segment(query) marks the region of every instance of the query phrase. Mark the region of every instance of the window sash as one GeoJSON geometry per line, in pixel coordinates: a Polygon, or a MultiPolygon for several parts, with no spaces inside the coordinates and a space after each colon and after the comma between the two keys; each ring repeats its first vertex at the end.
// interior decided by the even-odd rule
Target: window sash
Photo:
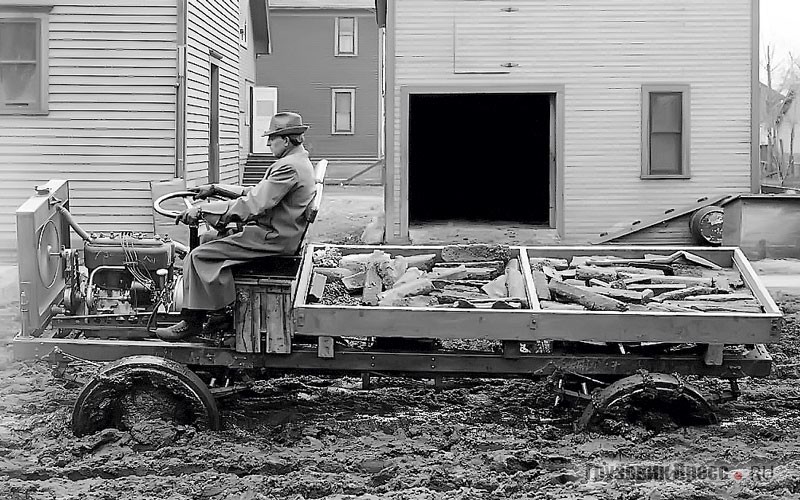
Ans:
{"type": "Polygon", "coordinates": [[[336,17],[336,55],[357,55],[357,19],[354,17],[336,17]]]}
{"type": "Polygon", "coordinates": [[[6,10],[0,12],[0,114],[42,114],[48,112],[47,63],[47,37],[48,27],[46,14],[37,12],[6,10]]]}
{"type": "Polygon", "coordinates": [[[355,108],[355,89],[332,89],[332,125],[331,134],[354,134],[355,108]]]}
{"type": "Polygon", "coordinates": [[[689,85],[647,85],[642,87],[642,178],[689,178],[689,85]]]}

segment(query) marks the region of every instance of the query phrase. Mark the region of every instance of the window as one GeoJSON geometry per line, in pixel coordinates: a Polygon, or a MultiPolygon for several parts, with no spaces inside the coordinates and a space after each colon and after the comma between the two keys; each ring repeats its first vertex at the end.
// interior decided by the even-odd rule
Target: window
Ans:
{"type": "Polygon", "coordinates": [[[357,19],[354,17],[337,17],[335,20],[335,56],[357,56],[357,19]]]}
{"type": "Polygon", "coordinates": [[[4,8],[0,7],[0,114],[46,114],[48,110],[48,70],[47,65],[48,43],[48,27],[47,8],[32,7],[4,8]]]}
{"type": "Polygon", "coordinates": [[[341,88],[337,89],[332,89],[332,134],[354,134],[355,106],[355,89],[349,88],[350,89],[341,88]]]}
{"type": "Polygon", "coordinates": [[[642,178],[689,178],[689,85],[648,85],[642,87],[642,108],[643,112],[642,129],[642,178]]]}

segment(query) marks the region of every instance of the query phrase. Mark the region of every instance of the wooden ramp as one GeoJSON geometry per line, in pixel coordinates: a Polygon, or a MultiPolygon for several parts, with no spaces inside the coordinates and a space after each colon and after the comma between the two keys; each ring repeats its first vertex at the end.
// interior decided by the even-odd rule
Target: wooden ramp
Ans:
{"type": "Polygon", "coordinates": [[[731,195],[720,195],[713,197],[704,197],[689,205],[665,210],[662,215],[649,219],[635,220],[621,229],[601,233],[598,238],[590,240],[590,244],[623,244],[627,245],[642,244],[675,245],[698,245],[690,231],[690,221],[694,213],[698,210],[708,206],[723,206],[737,198],[738,194],[731,195]]]}

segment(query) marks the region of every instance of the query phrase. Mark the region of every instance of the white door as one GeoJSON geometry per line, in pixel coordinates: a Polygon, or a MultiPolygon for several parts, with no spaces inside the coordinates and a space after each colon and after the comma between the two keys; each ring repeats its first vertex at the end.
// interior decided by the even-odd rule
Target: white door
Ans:
{"type": "Polygon", "coordinates": [[[251,102],[251,145],[252,153],[272,153],[266,143],[266,139],[263,134],[269,126],[270,121],[273,115],[277,113],[277,87],[254,87],[251,102]]]}

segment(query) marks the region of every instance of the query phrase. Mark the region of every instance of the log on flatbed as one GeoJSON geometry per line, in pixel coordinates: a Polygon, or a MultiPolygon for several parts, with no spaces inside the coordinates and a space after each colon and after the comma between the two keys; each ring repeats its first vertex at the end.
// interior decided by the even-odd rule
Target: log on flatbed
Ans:
{"type": "Polygon", "coordinates": [[[423,295],[428,294],[434,291],[434,286],[431,280],[424,278],[419,279],[400,285],[381,293],[377,297],[379,306],[394,306],[399,300],[410,296],[423,295]]]}
{"type": "Polygon", "coordinates": [[[456,267],[434,267],[430,275],[437,275],[442,279],[447,279],[447,272],[450,270],[459,270],[456,274],[463,277],[462,279],[481,280],[489,280],[497,277],[499,273],[497,269],[493,267],[467,267],[463,265],[456,267]]]}
{"type": "Polygon", "coordinates": [[[528,259],[532,270],[539,271],[543,270],[543,267],[550,267],[556,270],[561,270],[569,268],[569,263],[566,259],[556,258],[548,258],[532,257],[528,259]]]}
{"type": "Polygon", "coordinates": [[[457,262],[439,262],[435,264],[435,267],[453,267],[464,266],[468,268],[494,268],[498,274],[502,273],[505,267],[506,263],[500,260],[494,260],[492,261],[457,262]]]}
{"type": "Polygon", "coordinates": [[[378,305],[379,300],[378,296],[381,292],[383,288],[383,283],[378,272],[378,267],[379,263],[377,259],[375,260],[370,260],[367,264],[362,297],[362,303],[366,305],[378,305]]]}
{"type": "Polygon", "coordinates": [[[576,268],[576,278],[580,280],[587,280],[596,279],[608,282],[613,281],[617,278],[617,271],[614,269],[600,268],[602,267],[584,265],[576,268]]]}
{"type": "Polygon", "coordinates": [[[605,287],[577,287],[579,288],[624,302],[631,303],[638,303],[640,304],[648,301],[652,298],[654,294],[652,290],[648,289],[641,291],[624,290],[605,287]]]}
{"type": "Polygon", "coordinates": [[[406,263],[408,268],[415,267],[421,270],[428,271],[432,268],[437,259],[437,254],[434,253],[430,254],[415,255],[405,256],[406,263]]]}
{"type": "Polygon", "coordinates": [[[471,302],[479,301],[484,299],[495,300],[500,300],[498,299],[494,299],[482,293],[479,293],[475,291],[470,291],[450,290],[444,289],[446,290],[434,290],[429,293],[438,299],[440,303],[452,303],[458,300],[465,300],[471,302]]]}
{"type": "Polygon", "coordinates": [[[686,297],[685,300],[692,301],[717,302],[725,302],[745,300],[757,300],[755,296],[748,292],[735,292],[733,293],[726,293],[710,295],[701,295],[686,297]]]}
{"type": "Polygon", "coordinates": [[[573,303],[568,303],[553,301],[545,300],[540,301],[540,306],[542,310],[575,310],[586,311],[587,309],[583,306],[579,304],[573,303]]]}
{"type": "Polygon", "coordinates": [[[590,310],[603,311],[624,311],[628,309],[627,305],[620,301],[589,291],[558,281],[552,280],[549,284],[550,291],[556,295],[563,297],[569,301],[580,304],[590,310]]]}
{"type": "Polygon", "coordinates": [[[342,282],[349,293],[356,293],[363,289],[366,277],[366,271],[362,271],[342,278],[342,282]]]}
{"type": "Polygon", "coordinates": [[[336,281],[340,280],[345,277],[350,276],[355,273],[351,270],[346,268],[340,267],[329,268],[314,266],[314,272],[325,276],[328,280],[332,281],[336,281]]]}
{"type": "Polygon", "coordinates": [[[536,293],[538,300],[551,300],[551,293],[549,289],[548,284],[547,278],[543,271],[533,271],[532,274],[533,279],[533,283],[536,293]]]}
{"type": "Polygon", "coordinates": [[[663,293],[653,298],[654,301],[661,302],[668,300],[678,300],[695,295],[709,295],[718,293],[722,293],[719,289],[710,287],[700,286],[693,286],[680,290],[676,290],[663,293]]]}
{"type": "Polygon", "coordinates": [[[395,287],[399,286],[406,283],[413,281],[420,278],[424,275],[423,271],[416,267],[409,267],[406,271],[395,283],[395,287]]]}
{"type": "Polygon", "coordinates": [[[526,298],[524,279],[520,270],[518,259],[511,259],[506,266],[505,271],[507,294],[508,297],[522,298],[526,298]]]}
{"type": "Polygon", "coordinates": [[[662,269],[652,269],[637,267],[621,266],[623,267],[615,267],[611,268],[616,271],[619,278],[624,278],[623,273],[630,274],[642,275],[657,276],[664,276],[665,274],[662,269]]]}
{"type": "Polygon", "coordinates": [[[710,278],[685,276],[657,276],[638,274],[621,273],[620,277],[625,279],[626,283],[634,283],[632,282],[640,283],[645,280],[654,284],[678,284],[706,286],[713,286],[712,279],[710,278]]]}
{"type": "Polygon", "coordinates": [[[687,284],[654,284],[631,284],[626,286],[626,289],[631,290],[638,291],[642,291],[646,289],[651,289],[657,295],[664,293],[681,290],[688,288],[687,284]]]}
{"type": "Polygon", "coordinates": [[[467,278],[467,268],[462,265],[457,267],[447,268],[435,268],[430,272],[425,275],[426,278],[431,279],[445,279],[454,280],[467,278]]]}

